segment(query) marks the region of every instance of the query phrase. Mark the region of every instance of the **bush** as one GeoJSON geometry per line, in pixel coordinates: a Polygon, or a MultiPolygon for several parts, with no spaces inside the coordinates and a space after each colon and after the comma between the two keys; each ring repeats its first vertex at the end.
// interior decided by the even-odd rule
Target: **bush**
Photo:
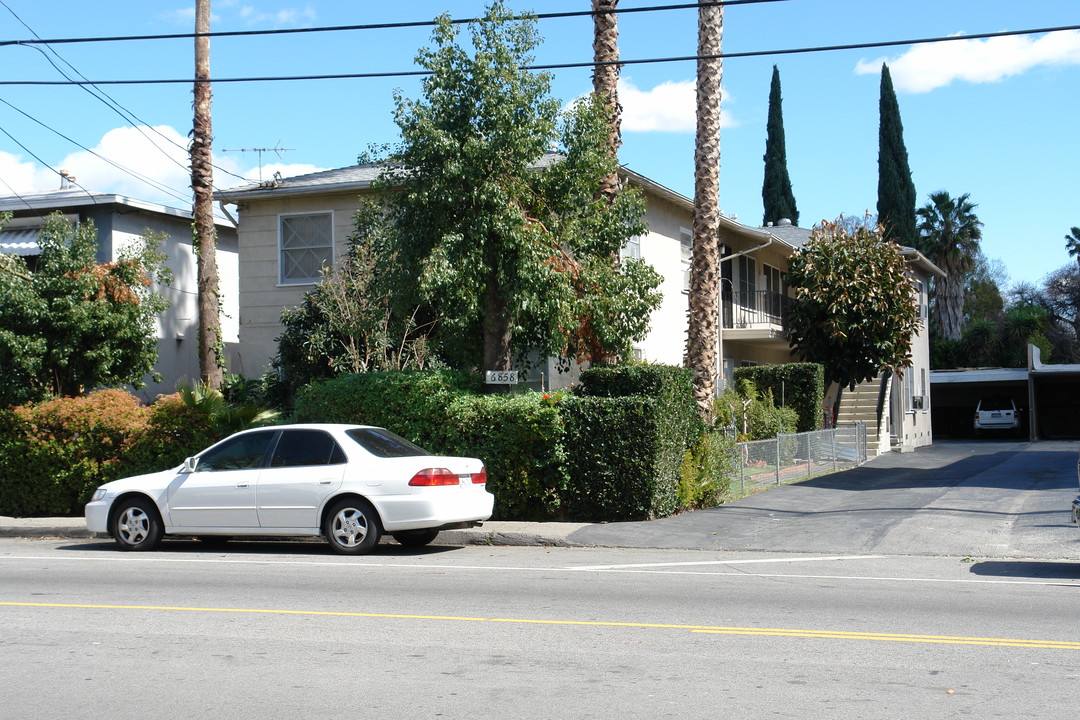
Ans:
{"type": "Polygon", "coordinates": [[[0,513],[19,516],[52,515],[78,515],[98,485],[126,475],[121,458],[124,446],[147,425],[147,411],[134,396],[121,390],[101,390],[82,397],[57,399],[34,405],[21,406],[0,412],[0,513]]]}
{"type": "Polygon", "coordinates": [[[816,363],[790,363],[775,365],[765,365],[737,368],[734,373],[736,387],[742,380],[749,380],[761,392],[771,391],[774,401],[780,400],[781,407],[791,408],[797,413],[797,430],[791,430],[785,421],[785,432],[804,432],[822,429],[824,393],[825,391],[823,366],[816,363]]]}
{"type": "Polygon", "coordinates": [[[702,434],[696,443],[686,453],[680,471],[678,494],[680,509],[692,509],[713,507],[722,503],[730,489],[730,481],[735,471],[734,440],[726,437],[721,432],[711,431],[702,434]]]}
{"type": "Polygon", "coordinates": [[[448,432],[449,406],[455,400],[479,389],[479,377],[463,372],[443,370],[422,371],[408,370],[342,375],[306,386],[297,393],[294,418],[298,422],[352,423],[385,427],[433,452],[445,452],[456,443],[452,434],[448,432]]]}
{"type": "Polygon", "coordinates": [[[587,521],[612,521],[653,518],[671,514],[678,508],[677,486],[685,447],[678,447],[677,457],[671,458],[672,443],[664,443],[665,429],[656,399],[638,395],[617,398],[595,397],[570,398],[564,406],[569,484],[566,493],[567,519],[587,521]]]}
{"type": "Polygon", "coordinates": [[[124,449],[122,460],[125,475],[137,475],[165,470],[179,465],[183,460],[221,439],[220,433],[215,432],[212,419],[206,412],[185,403],[179,393],[160,397],[147,411],[147,421],[141,432],[130,438],[124,449]]]}
{"type": "Polygon", "coordinates": [[[734,427],[740,439],[753,440],[774,438],[782,431],[787,434],[797,432],[798,416],[793,408],[776,408],[771,391],[761,393],[750,380],[739,380],[738,392],[729,388],[714,402],[715,423],[719,427],[734,427]]]}
{"type": "Polygon", "coordinates": [[[459,446],[450,450],[456,454],[482,458],[488,474],[488,488],[495,496],[494,517],[505,520],[549,520],[561,518],[563,497],[567,482],[563,419],[558,406],[562,394],[543,395],[531,392],[523,394],[474,395],[457,399],[449,408],[450,422],[458,438],[459,446]]]}

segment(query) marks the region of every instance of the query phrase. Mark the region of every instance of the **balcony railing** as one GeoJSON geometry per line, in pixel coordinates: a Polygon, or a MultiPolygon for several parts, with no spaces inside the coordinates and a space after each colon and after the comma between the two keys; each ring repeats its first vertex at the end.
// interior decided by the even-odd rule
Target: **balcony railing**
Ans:
{"type": "Polygon", "coordinates": [[[787,329],[787,314],[791,299],[784,294],[767,291],[729,291],[722,292],[723,327],[727,329],[787,329]]]}

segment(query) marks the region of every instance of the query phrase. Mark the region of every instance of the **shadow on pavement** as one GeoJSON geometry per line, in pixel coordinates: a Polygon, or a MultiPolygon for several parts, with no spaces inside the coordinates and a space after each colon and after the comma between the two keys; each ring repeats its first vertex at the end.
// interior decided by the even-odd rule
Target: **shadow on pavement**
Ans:
{"type": "MultiPolygon", "coordinates": [[[[157,549],[149,552],[132,552],[119,550],[112,540],[101,540],[60,545],[56,549],[83,551],[107,551],[131,557],[147,557],[201,553],[210,553],[226,555],[267,554],[339,557],[345,559],[351,556],[335,554],[326,543],[315,539],[257,540],[233,540],[223,543],[206,543],[190,539],[174,540],[165,539],[157,549]]],[[[438,554],[459,550],[465,546],[453,545],[431,545],[419,548],[408,548],[392,542],[380,542],[366,557],[411,557],[438,554]]]]}
{"type": "Polygon", "coordinates": [[[986,561],[973,564],[970,569],[972,574],[985,576],[1002,577],[1015,577],[1045,579],[1080,579],[1080,563],[1033,561],[1003,561],[986,561]]]}
{"type": "Polygon", "coordinates": [[[960,458],[952,462],[940,462],[940,456],[955,450],[946,444],[944,447],[932,446],[919,454],[897,454],[881,456],[864,466],[796,483],[805,487],[855,491],[899,489],[921,487],[953,487],[962,484],[968,487],[981,487],[1005,489],[1056,490],[1076,487],[1076,479],[1066,472],[1044,472],[1041,477],[1030,471],[1020,470],[1011,474],[994,471],[1022,453],[1029,467],[1054,468],[1075,466],[1076,451],[1044,450],[1033,448],[1004,450],[960,458]]]}

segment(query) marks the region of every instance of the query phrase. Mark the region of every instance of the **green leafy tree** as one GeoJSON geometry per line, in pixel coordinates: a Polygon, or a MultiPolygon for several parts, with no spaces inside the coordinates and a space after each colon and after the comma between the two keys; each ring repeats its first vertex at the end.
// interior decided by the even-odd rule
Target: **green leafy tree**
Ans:
{"type": "Polygon", "coordinates": [[[387,230],[381,208],[373,201],[364,201],[355,215],[355,231],[349,242],[349,252],[336,266],[324,269],[322,278],[298,306],[284,309],[280,318],[285,331],[277,338],[279,347],[275,365],[282,370],[289,394],[310,382],[343,373],[429,368],[440,363],[429,334],[433,321],[421,317],[422,309],[414,306],[405,317],[394,314],[392,306],[392,289],[382,282],[385,278],[377,270],[379,254],[385,247],[387,230]]]}
{"type": "Polygon", "coordinates": [[[974,212],[977,205],[970,202],[968,193],[953,199],[945,190],[930,194],[930,201],[918,211],[920,235],[916,247],[948,275],[943,278],[934,278],[934,330],[937,336],[946,340],[957,340],[961,337],[963,328],[965,279],[968,273],[975,268],[980,246],[982,224],[974,212]]]}
{"type": "Polygon", "coordinates": [[[425,305],[435,319],[444,350],[454,365],[492,370],[510,369],[514,358],[525,359],[529,353],[585,360],[624,352],[647,333],[649,313],[659,304],[659,275],[640,261],[611,262],[628,238],[645,232],[643,197],[629,188],[610,201],[596,193],[602,179],[616,169],[608,147],[608,112],[594,95],[560,115],[560,103],[550,96],[550,74],[524,70],[538,42],[534,19],[514,20],[501,2],[495,2],[482,20],[472,24],[470,50],[457,43],[457,27],[444,14],[433,33],[433,47],[419,51],[416,62],[431,73],[422,83],[422,98],[413,101],[396,94],[395,120],[403,138],[382,178],[391,230],[382,260],[382,271],[390,275],[399,312],[425,305]],[[556,143],[560,152],[545,154],[556,143]]]}
{"type": "Polygon", "coordinates": [[[764,177],[762,194],[764,207],[763,225],[776,224],[783,218],[789,219],[794,225],[798,225],[799,215],[793,193],[787,165],[785,137],[783,122],[780,78],[778,68],[774,64],[769,100],[764,177]]]}
{"type": "Polygon", "coordinates": [[[807,244],[791,257],[787,279],[796,296],[789,316],[790,336],[793,352],[824,366],[826,379],[846,387],[876,377],[883,371],[900,371],[911,364],[911,342],[918,325],[917,303],[907,273],[907,264],[896,245],[884,239],[882,227],[841,219],[835,222],[826,222],[814,229],[807,244]]]}
{"type": "Polygon", "coordinates": [[[903,245],[912,245],[917,238],[915,217],[916,195],[908,160],[908,155],[903,137],[903,128],[898,103],[888,67],[883,63],[882,68],[879,107],[879,170],[877,207],[878,221],[884,228],[885,238],[903,245]]]}
{"type": "Polygon", "coordinates": [[[74,396],[97,387],[116,387],[127,383],[142,388],[144,375],[152,374],[157,359],[156,318],[170,305],[165,298],[151,289],[154,282],[165,284],[171,281],[160,246],[164,236],[147,231],[141,239],[123,250],[115,262],[97,263],[97,232],[92,221],[73,226],[58,213],[49,216],[37,239],[42,251],[33,273],[22,257],[0,254],[0,405],[16,404],[52,396],[74,396]]]}

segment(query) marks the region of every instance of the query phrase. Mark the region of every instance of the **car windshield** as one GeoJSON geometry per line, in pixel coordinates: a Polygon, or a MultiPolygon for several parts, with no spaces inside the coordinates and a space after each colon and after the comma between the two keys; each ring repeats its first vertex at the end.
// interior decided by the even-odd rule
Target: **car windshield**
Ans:
{"type": "Polygon", "coordinates": [[[347,435],[359,445],[376,457],[385,458],[419,456],[431,455],[428,451],[388,430],[380,428],[356,428],[345,431],[347,435]]]}

